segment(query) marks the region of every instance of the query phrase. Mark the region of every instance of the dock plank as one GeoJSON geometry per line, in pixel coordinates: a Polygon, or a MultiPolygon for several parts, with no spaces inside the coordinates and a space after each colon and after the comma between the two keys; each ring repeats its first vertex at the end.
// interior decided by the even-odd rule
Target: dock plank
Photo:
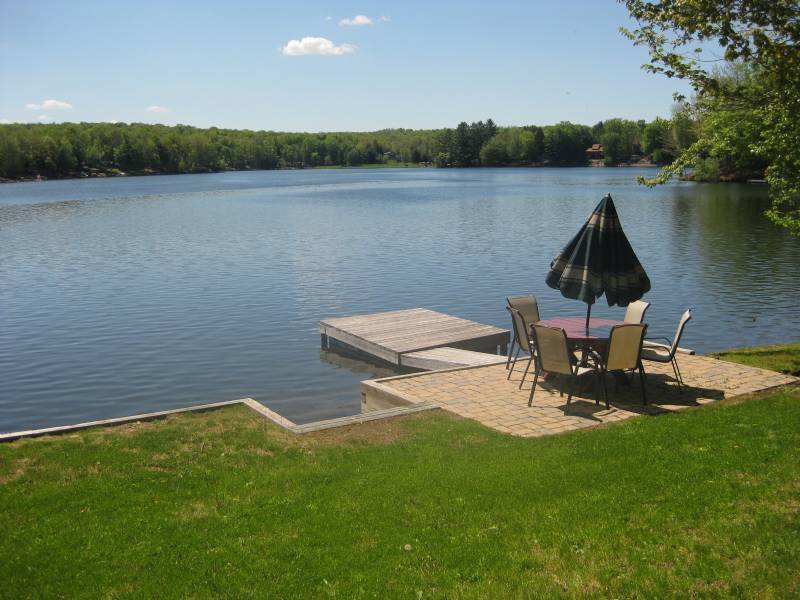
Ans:
{"type": "Polygon", "coordinates": [[[390,336],[411,329],[421,330],[432,327],[440,326],[444,324],[453,323],[453,318],[447,320],[446,315],[437,314],[433,315],[421,314],[409,315],[403,314],[394,318],[382,319],[374,322],[366,321],[326,323],[331,327],[347,331],[355,335],[375,337],[390,336]]]}
{"type": "Polygon", "coordinates": [[[470,351],[449,347],[439,347],[431,349],[403,354],[401,358],[401,366],[424,370],[432,370],[471,366],[501,364],[506,362],[506,357],[501,355],[470,351]]]}

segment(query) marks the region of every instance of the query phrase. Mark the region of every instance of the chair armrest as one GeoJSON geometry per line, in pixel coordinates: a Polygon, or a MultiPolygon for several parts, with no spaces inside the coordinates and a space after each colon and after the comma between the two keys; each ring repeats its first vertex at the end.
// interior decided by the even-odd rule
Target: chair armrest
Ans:
{"type": "Polygon", "coordinates": [[[652,341],[644,340],[642,346],[642,350],[659,350],[667,352],[671,352],[672,350],[671,345],[667,344],[657,343],[652,341]]]}

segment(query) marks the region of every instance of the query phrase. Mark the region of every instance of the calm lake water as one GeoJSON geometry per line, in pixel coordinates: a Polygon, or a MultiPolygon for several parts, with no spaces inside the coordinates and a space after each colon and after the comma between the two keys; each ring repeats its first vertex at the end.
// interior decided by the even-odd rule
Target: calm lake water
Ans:
{"type": "MultiPolygon", "coordinates": [[[[565,299],[543,283],[551,259],[578,229],[605,192],[611,192],[629,237],[651,279],[650,335],[672,335],[680,313],[689,306],[695,310],[682,344],[703,351],[800,339],[797,292],[800,288],[800,244],[765,220],[766,189],[759,186],[677,183],[651,190],[635,184],[634,178],[648,169],[576,169],[358,170],[278,171],[23,183],[0,185],[0,431],[48,426],[251,396],[299,423],[359,412],[359,381],[378,373],[367,366],[321,354],[317,323],[320,318],[413,307],[425,307],[508,328],[504,296],[532,292],[539,297],[543,316],[585,314],[585,305],[565,299]]],[[[593,315],[622,317],[623,309],[606,307],[602,298],[593,315]]]]}

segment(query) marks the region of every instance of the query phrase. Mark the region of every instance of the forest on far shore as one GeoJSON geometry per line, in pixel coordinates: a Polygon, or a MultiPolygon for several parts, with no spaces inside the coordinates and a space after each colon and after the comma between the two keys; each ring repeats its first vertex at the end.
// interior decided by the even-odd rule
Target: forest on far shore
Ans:
{"type": "Polygon", "coordinates": [[[294,133],[122,123],[0,124],[0,178],[11,180],[133,174],[200,173],[233,170],[332,167],[406,163],[446,167],[551,165],[556,166],[588,165],[586,150],[593,144],[603,144],[605,164],[611,166],[647,158],[656,164],[667,164],[694,140],[694,124],[687,113],[678,109],[671,119],[656,119],[652,122],[612,119],[589,126],[564,122],[547,126],[498,127],[491,119],[438,130],[389,129],[371,132],[294,133]]]}

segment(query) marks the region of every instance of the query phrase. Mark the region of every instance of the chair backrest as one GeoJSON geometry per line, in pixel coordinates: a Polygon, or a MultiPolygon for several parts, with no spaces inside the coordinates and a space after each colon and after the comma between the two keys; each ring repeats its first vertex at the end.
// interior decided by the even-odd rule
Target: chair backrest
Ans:
{"type": "Polygon", "coordinates": [[[687,309],[682,315],[680,319],[672,345],[670,349],[670,358],[673,357],[679,345],[680,340],[683,334],[686,323],[692,318],[691,309],[687,309]]]}
{"type": "Polygon", "coordinates": [[[564,329],[535,325],[533,327],[534,335],[534,339],[537,349],[540,367],[545,371],[563,374],[572,374],[572,364],[567,344],[567,337],[564,329]]]}
{"type": "Polygon", "coordinates": [[[516,342],[523,351],[531,354],[530,337],[528,325],[522,314],[517,310],[508,306],[507,309],[510,313],[512,318],[512,325],[516,342]]]}
{"type": "Polygon", "coordinates": [[[624,318],[624,323],[641,324],[643,321],[645,313],[649,307],[650,303],[638,300],[628,304],[624,318]]]}
{"type": "Polygon", "coordinates": [[[531,325],[541,320],[537,300],[532,294],[527,296],[515,296],[507,297],[507,302],[509,307],[519,311],[525,320],[526,324],[531,325]]]}
{"type": "Polygon", "coordinates": [[[612,327],[606,354],[605,364],[608,371],[635,369],[638,365],[647,325],[629,323],[612,327]]]}

